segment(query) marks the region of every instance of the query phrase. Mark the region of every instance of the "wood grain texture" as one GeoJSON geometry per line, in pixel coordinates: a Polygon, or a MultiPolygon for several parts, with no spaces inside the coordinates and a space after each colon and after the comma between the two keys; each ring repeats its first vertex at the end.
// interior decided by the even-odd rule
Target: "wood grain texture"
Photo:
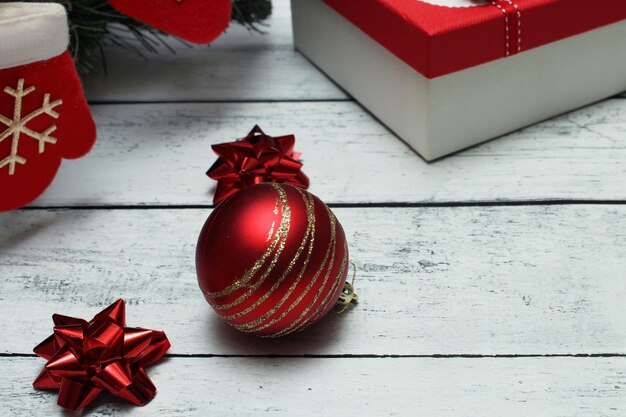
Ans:
{"type": "Polygon", "coordinates": [[[122,102],[135,101],[262,100],[322,100],[347,99],[346,95],[293,48],[289,0],[274,0],[275,12],[263,34],[251,32],[235,24],[226,33],[210,46],[187,46],[172,39],[168,41],[175,54],[164,47],[158,48],[158,54],[148,54],[143,57],[115,47],[108,48],[105,52],[107,59],[107,72],[99,71],[84,79],[88,98],[92,101],[122,102]]]}
{"type": "Polygon", "coordinates": [[[274,12],[264,35],[248,31],[235,24],[221,37],[209,47],[198,46],[192,47],[179,44],[173,39],[168,42],[174,50],[174,55],[164,47],[158,48],[158,54],[147,54],[143,57],[113,47],[105,50],[107,61],[107,71],[97,71],[84,80],[88,98],[92,101],[123,102],[150,101],[164,101],[295,100],[346,100],[350,97],[325,76],[300,54],[294,51],[289,0],[273,0],[274,12]]]}
{"type": "MultiPolygon", "coordinates": [[[[104,395],[85,411],[94,416],[128,415],[135,416],[302,416],[338,415],[357,416],[400,416],[529,417],[552,417],[556,416],[581,417],[622,417],[626,411],[626,358],[431,359],[331,359],[309,358],[276,359],[256,358],[172,358],[150,368],[148,372],[159,389],[155,399],[145,407],[136,407],[104,395]]],[[[35,392],[30,384],[45,361],[36,358],[0,358],[0,413],[5,416],[26,415],[67,416],[56,404],[56,395],[52,392],[35,392]]]]}
{"type": "Polygon", "coordinates": [[[166,330],[173,343],[172,353],[182,354],[550,354],[626,353],[626,310],[624,306],[626,259],[626,206],[544,206],[535,207],[384,208],[336,209],[336,214],[346,230],[352,259],[359,267],[357,287],[363,303],[344,316],[333,315],[299,335],[277,340],[264,340],[238,333],[220,321],[205,302],[196,283],[194,260],[196,239],[209,210],[143,210],[21,211],[0,215],[0,274],[3,278],[0,295],[0,334],[13,335],[0,341],[0,352],[27,353],[51,331],[51,313],[60,313],[88,318],[120,296],[128,300],[128,321],[130,325],[166,330]]]}
{"type": "Polygon", "coordinates": [[[234,416],[299,416],[618,417],[626,415],[626,204],[402,208],[339,208],[335,210],[348,235],[352,258],[358,265],[357,289],[363,303],[344,316],[331,315],[307,331],[281,340],[264,340],[240,334],[219,321],[202,297],[195,279],[194,256],[196,238],[210,209],[141,209],[141,205],[210,205],[214,184],[203,174],[215,159],[209,145],[243,136],[256,122],[273,135],[295,133],[314,192],[328,203],[489,203],[555,200],[626,200],[626,99],[614,99],[556,118],[431,164],[427,164],[293,50],[287,0],[273,0],[275,11],[269,36],[253,35],[236,26],[209,48],[176,47],[176,56],[165,52],[146,61],[118,51],[109,51],[109,77],[97,73],[85,82],[91,101],[165,103],[92,105],[100,136],[94,151],[84,159],[65,162],[53,185],[34,206],[132,206],[128,209],[20,211],[0,214],[0,386],[0,416],[65,415],[56,405],[56,394],[34,391],[30,385],[45,361],[23,356],[52,331],[52,312],[88,318],[120,296],[128,301],[128,324],[165,330],[172,341],[171,357],[149,370],[160,392],[153,402],[142,409],[105,396],[87,410],[91,415],[234,416]],[[183,101],[237,101],[229,103],[170,103],[183,101]],[[605,355],[612,357],[562,357],[581,354],[605,355]],[[212,355],[256,355],[261,357],[216,357],[212,355]]]}
{"type": "Polygon", "coordinates": [[[311,177],[312,191],[328,203],[491,201],[518,201],[558,199],[625,200],[626,193],[626,100],[613,99],[542,123],[430,164],[426,163],[356,104],[347,102],[323,103],[270,103],[164,104],[94,106],[93,110],[99,129],[99,138],[94,150],[86,157],[76,161],[65,161],[54,183],[34,205],[42,206],[211,204],[215,184],[204,175],[216,158],[210,148],[211,144],[232,140],[245,135],[257,122],[272,135],[296,133],[298,150],[303,151],[304,170],[311,177]]]}

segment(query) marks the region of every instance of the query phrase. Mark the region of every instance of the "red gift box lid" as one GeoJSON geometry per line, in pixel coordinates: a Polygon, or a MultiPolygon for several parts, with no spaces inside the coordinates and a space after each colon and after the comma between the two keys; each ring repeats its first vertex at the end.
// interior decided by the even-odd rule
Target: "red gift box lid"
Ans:
{"type": "Polygon", "coordinates": [[[524,51],[626,19],[626,0],[399,0],[323,0],[330,6],[391,52],[429,79],[462,70],[524,51]],[[468,7],[453,7],[441,5],[446,4],[466,4],[468,7]]]}

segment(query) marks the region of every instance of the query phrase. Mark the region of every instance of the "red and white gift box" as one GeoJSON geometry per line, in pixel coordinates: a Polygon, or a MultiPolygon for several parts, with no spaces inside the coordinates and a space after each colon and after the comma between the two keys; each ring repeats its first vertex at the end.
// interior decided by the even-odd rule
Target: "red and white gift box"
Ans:
{"type": "Polygon", "coordinates": [[[300,51],[416,150],[427,160],[432,160],[626,90],[626,0],[292,0],[295,45],[300,51]]]}

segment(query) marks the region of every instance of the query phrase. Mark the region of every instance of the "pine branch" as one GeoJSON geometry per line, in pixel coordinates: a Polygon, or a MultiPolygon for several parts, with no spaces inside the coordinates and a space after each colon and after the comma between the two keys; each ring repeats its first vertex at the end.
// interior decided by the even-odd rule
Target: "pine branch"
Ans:
{"type": "Polygon", "coordinates": [[[257,26],[267,19],[272,14],[272,7],[271,0],[233,0],[233,7],[232,20],[247,27],[252,30],[256,31],[260,31],[257,26]]]}
{"type": "MultiPolygon", "coordinates": [[[[108,0],[49,0],[64,5],[68,12],[70,31],[70,50],[80,74],[86,74],[92,71],[96,66],[105,66],[104,49],[105,45],[114,45],[139,55],[147,53],[157,53],[159,46],[164,46],[172,51],[168,41],[168,36],[159,31],[120,13],[108,4],[108,0]]],[[[259,26],[264,26],[263,22],[271,15],[272,9],[271,0],[233,0],[232,21],[242,25],[253,31],[260,32],[259,26]]],[[[43,0],[21,0],[25,2],[38,2],[43,0]]],[[[12,2],[17,0],[0,0],[0,2],[12,2]]]]}

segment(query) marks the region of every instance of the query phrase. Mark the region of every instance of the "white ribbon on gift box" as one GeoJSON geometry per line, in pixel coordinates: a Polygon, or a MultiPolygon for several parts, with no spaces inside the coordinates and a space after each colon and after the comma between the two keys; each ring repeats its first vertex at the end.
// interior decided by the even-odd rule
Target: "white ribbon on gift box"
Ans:
{"type": "Polygon", "coordinates": [[[439,6],[448,7],[469,7],[489,5],[491,3],[486,0],[417,0],[427,3],[439,6]]]}
{"type": "Polygon", "coordinates": [[[67,18],[65,9],[62,5],[54,3],[35,3],[13,2],[11,3],[0,3],[0,69],[15,67],[49,59],[58,56],[67,49],[69,38],[67,18]]]}
{"type": "Polygon", "coordinates": [[[456,8],[465,8],[470,7],[491,5],[499,9],[503,14],[505,29],[504,33],[505,49],[505,55],[508,56],[521,52],[522,48],[522,17],[521,12],[516,0],[416,0],[418,1],[441,7],[456,8]],[[517,29],[514,32],[511,28],[513,23],[517,29]],[[505,2],[507,7],[510,6],[509,10],[503,6],[505,2]]]}

